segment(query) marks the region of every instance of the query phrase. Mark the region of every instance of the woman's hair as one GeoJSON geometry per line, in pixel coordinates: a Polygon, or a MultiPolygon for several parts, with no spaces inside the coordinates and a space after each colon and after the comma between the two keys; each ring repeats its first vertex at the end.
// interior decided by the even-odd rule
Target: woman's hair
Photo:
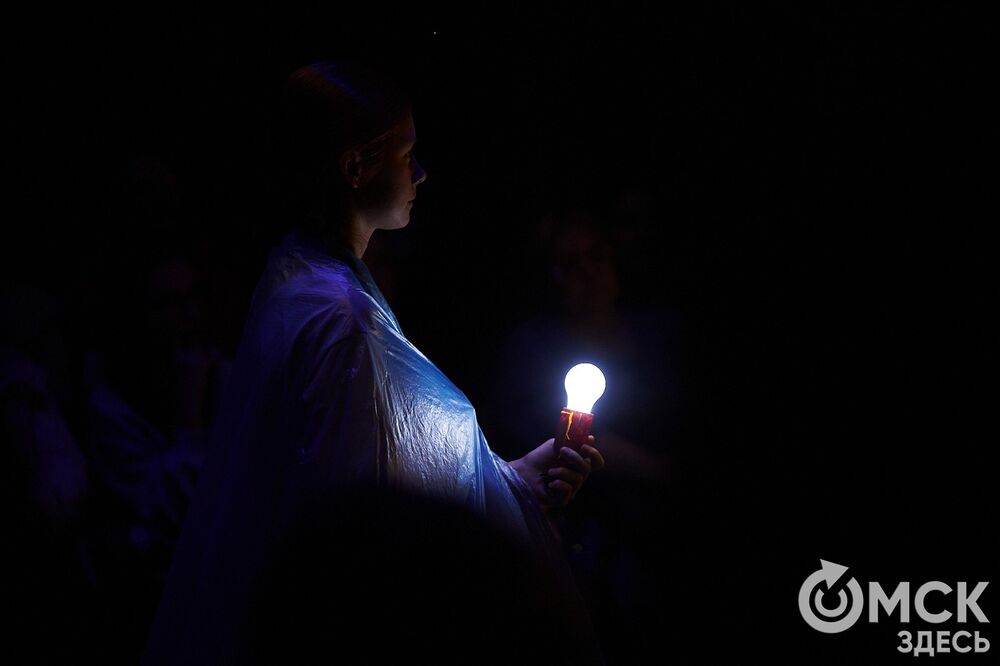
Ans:
{"type": "Polygon", "coordinates": [[[325,238],[345,221],[344,201],[349,185],[339,172],[338,159],[346,150],[364,146],[363,158],[377,161],[386,132],[411,111],[411,100],[396,84],[365,66],[347,61],[322,61],[302,67],[289,74],[281,101],[274,134],[276,150],[274,164],[273,181],[282,227],[298,229],[325,238]]]}

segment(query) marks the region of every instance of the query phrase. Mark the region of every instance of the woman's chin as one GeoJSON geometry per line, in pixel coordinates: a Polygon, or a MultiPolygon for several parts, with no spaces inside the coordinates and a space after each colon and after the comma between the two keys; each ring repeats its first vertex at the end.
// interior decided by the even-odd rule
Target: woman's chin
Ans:
{"type": "Polygon", "coordinates": [[[397,225],[393,228],[401,228],[405,227],[409,224],[410,220],[410,212],[409,207],[397,220],[397,225]]]}
{"type": "Polygon", "coordinates": [[[385,220],[376,226],[376,228],[385,231],[390,231],[400,229],[405,227],[409,224],[410,220],[408,212],[385,220]]]}

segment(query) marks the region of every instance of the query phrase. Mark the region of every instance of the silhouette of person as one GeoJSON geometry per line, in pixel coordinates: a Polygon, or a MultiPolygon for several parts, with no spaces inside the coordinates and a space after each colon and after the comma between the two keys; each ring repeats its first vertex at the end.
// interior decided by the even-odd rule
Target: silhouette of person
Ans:
{"type": "Polygon", "coordinates": [[[5,560],[10,575],[5,592],[6,615],[5,627],[10,649],[43,662],[60,663],[99,655],[100,605],[96,596],[87,544],[92,479],[72,421],[75,394],[71,376],[71,352],[65,338],[65,306],[60,298],[39,285],[13,281],[0,287],[0,465],[4,471],[0,502],[4,528],[5,560]]]}
{"type": "MultiPolygon", "coordinates": [[[[553,632],[551,642],[532,641],[524,662],[603,663],[593,632],[546,515],[573,500],[592,471],[605,465],[592,440],[579,452],[555,449],[552,438],[508,464],[489,448],[467,396],[404,336],[399,323],[362,259],[373,231],[405,228],[425,173],[414,154],[416,132],[409,100],[394,84],[364,67],[342,62],[321,62],[294,71],[287,82],[275,163],[282,206],[276,212],[290,229],[271,252],[255,291],[206,465],[182,532],[143,660],[147,664],[247,663],[256,658],[253,640],[276,610],[259,606],[281,574],[296,528],[309,507],[365,497],[364,490],[416,496],[462,510],[540,562],[572,632],[553,632]]],[[[378,580],[385,620],[359,632],[357,624],[319,623],[329,635],[320,644],[349,655],[364,646],[367,661],[384,662],[399,621],[390,610],[392,586],[378,580]]],[[[468,595],[487,594],[497,586],[474,584],[497,574],[473,548],[456,566],[470,572],[468,595]]],[[[423,591],[412,612],[429,614],[466,602],[441,588],[423,591]]],[[[334,571],[335,579],[412,576],[402,555],[397,567],[334,571]]],[[[349,612],[352,595],[318,583],[330,607],[349,612]]],[[[367,532],[345,529],[339,537],[360,548],[367,532]]],[[[420,531],[400,534],[402,554],[412,551],[420,531]]],[[[412,519],[429,525],[448,516],[432,509],[412,519]]],[[[526,575],[518,584],[530,596],[537,579],[526,575]]],[[[289,632],[270,637],[270,647],[295,638],[289,632]]],[[[506,597],[499,595],[470,605],[506,604],[506,597]]],[[[315,604],[317,600],[285,596],[283,603],[315,604]]]]}
{"type": "Polygon", "coordinates": [[[544,267],[543,310],[513,325],[497,354],[492,397],[486,413],[517,414],[517,419],[495,419],[498,441],[515,449],[542,433],[555,431],[566,397],[562,381],[568,369],[580,362],[595,363],[606,375],[608,389],[595,405],[593,430],[613,463],[571,510],[555,512],[569,560],[590,606],[610,659],[634,660],[643,629],[658,611],[657,575],[662,563],[656,523],[661,513],[672,452],[684,408],[683,326],[669,311],[625,306],[621,303],[621,251],[613,227],[615,211],[608,202],[590,201],[568,205],[556,204],[552,210],[539,216],[535,250],[539,265],[544,267]],[[549,381],[525,382],[524,376],[550,377],[549,381]]]}
{"type": "Polygon", "coordinates": [[[218,348],[217,317],[208,297],[209,262],[187,223],[190,210],[180,195],[174,170],[156,153],[135,153],[113,175],[102,232],[82,240],[72,264],[64,269],[74,279],[59,288],[72,294],[66,301],[73,326],[66,337],[71,351],[74,391],[70,424],[87,467],[86,551],[92,580],[106,616],[100,640],[106,659],[135,662],[141,654],[200,467],[228,364],[218,348]]]}

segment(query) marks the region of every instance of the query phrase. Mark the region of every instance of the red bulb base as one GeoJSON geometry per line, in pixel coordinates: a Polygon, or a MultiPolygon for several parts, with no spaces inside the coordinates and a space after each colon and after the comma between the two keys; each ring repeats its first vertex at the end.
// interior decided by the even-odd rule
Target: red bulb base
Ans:
{"type": "Polygon", "coordinates": [[[591,432],[591,427],[594,414],[572,410],[566,408],[561,411],[559,426],[554,444],[556,455],[566,445],[579,453],[591,432]]]}

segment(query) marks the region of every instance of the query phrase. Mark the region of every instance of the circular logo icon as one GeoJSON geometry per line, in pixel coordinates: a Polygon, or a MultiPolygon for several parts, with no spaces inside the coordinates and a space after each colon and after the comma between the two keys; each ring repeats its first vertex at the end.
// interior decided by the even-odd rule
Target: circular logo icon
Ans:
{"type": "Polygon", "coordinates": [[[813,628],[824,633],[839,633],[851,627],[859,618],[863,610],[863,598],[860,584],[852,577],[836,594],[837,600],[835,608],[827,608],[824,604],[824,596],[830,592],[847,571],[847,567],[820,559],[821,568],[807,577],[800,589],[798,597],[799,608],[804,620],[813,628]]]}

